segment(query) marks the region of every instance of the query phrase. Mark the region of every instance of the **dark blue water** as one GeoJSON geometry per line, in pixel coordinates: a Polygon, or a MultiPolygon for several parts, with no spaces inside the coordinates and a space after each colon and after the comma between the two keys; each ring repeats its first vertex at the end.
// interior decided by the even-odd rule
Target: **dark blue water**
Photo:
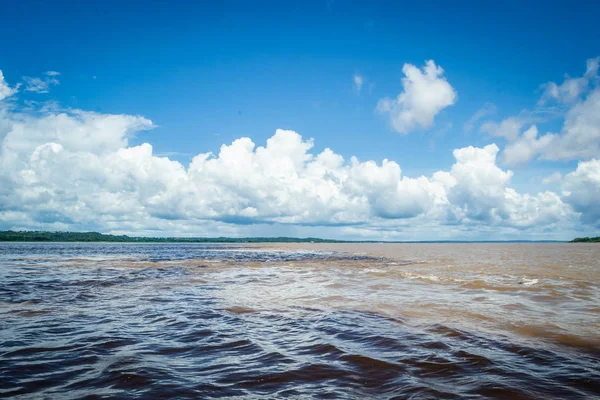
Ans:
{"type": "Polygon", "coordinates": [[[260,309],[241,304],[235,294],[252,284],[257,296],[268,297],[270,291],[291,291],[313,278],[322,262],[351,265],[357,257],[334,253],[257,250],[245,251],[242,246],[194,244],[46,244],[0,244],[0,398],[33,398],[396,398],[400,399],[473,398],[533,399],[538,398],[594,398],[600,395],[600,353],[595,349],[562,348],[512,341],[507,338],[436,324],[414,326],[410,321],[373,312],[329,307],[325,301],[313,307],[302,304],[266,304],[260,309]],[[304,263],[293,270],[295,283],[287,287],[278,264],[304,263]]]}

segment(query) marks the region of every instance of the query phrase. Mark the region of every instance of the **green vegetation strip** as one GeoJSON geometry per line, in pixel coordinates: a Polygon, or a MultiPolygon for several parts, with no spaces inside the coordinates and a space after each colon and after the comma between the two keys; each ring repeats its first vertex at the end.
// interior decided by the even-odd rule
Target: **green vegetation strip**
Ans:
{"type": "Polygon", "coordinates": [[[576,238],[570,241],[573,243],[585,243],[600,242],[600,236],[596,237],[590,237],[576,238]]]}
{"type": "MultiPolygon", "coordinates": [[[[523,240],[478,240],[474,241],[464,240],[403,241],[361,240],[357,241],[324,239],[320,238],[268,237],[247,237],[243,238],[221,237],[140,237],[133,236],[104,234],[96,232],[58,232],[36,231],[12,231],[0,231],[0,242],[111,242],[134,243],[272,243],[391,243],[517,243],[540,242],[558,242],[560,241],[546,240],[533,241],[523,240]]],[[[593,238],[577,238],[570,242],[600,242],[600,237],[593,238]]]]}
{"type": "Polygon", "coordinates": [[[125,242],[148,243],[254,243],[277,242],[283,243],[288,242],[306,242],[325,243],[342,242],[342,241],[312,238],[271,237],[269,238],[260,237],[238,238],[219,237],[215,238],[191,237],[136,237],[124,235],[117,235],[103,234],[96,232],[55,232],[33,231],[0,231],[0,241],[41,242],[125,242]]]}

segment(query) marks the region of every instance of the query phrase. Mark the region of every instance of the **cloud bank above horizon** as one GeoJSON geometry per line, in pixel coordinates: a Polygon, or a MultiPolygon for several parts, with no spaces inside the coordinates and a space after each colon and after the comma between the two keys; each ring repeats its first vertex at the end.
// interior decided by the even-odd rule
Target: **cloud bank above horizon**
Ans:
{"type": "MultiPolygon", "coordinates": [[[[598,84],[598,58],[588,60],[586,70],[582,78],[567,78],[562,84],[545,83],[538,107],[556,104],[566,107],[562,131],[540,134],[534,117],[520,114],[500,122],[482,121],[491,114],[489,104],[465,124],[470,132],[480,120],[480,133],[500,140],[481,147],[468,146],[453,150],[454,163],[428,176],[405,176],[398,160],[360,160],[355,156],[344,157],[330,148],[314,153],[314,140],[291,130],[279,129],[263,144],[256,144],[245,136],[223,145],[217,155],[199,150],[188,165],[155,154],[150,143],[130,146],[130,138],[156,126],[154,122],[141,116],[102,113],[76,109],[63,109],[51,102],[24,107],[17,101],[21,90],[44,93],[58,83],[58,72],[47,71],[42,79],[25,77],[22,84],[8,84],[0,70],[0,228],[5,229],[90,230],[119,233],[219,236],[273,235],[282,232],[292,236],[311,235],[324,237],[417,240],[442,239],[495,239],[538,238],[564,239],[572,232],[600,229],[600,90],[598,84]],[[536,194],[520,193],[510,185],[514,174],[509,168],[535,160],[577,160],[576,169],[547,181],[560,190],[544,190],[536,194]]],[[[422,69],[408,63],[403,66],[402,92],[394,99],[384,98],[375,106],[378,112],[389,115],[393,131],[403,134],[432,127],[438,114],[458,101],[458,92],[447,79],[442,68],[430,59],[422,69]]],[[[363,76],[355,75],[353,81],[359,92],[363,82],[363,76]]]]}

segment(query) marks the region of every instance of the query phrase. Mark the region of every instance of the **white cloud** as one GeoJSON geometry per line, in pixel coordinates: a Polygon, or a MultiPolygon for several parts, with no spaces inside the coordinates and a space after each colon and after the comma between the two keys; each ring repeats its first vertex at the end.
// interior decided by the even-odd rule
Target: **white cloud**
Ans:
{"type": "Polygon", "coordinates": [[[548,133],[538,137],[538,131],[535,125],[530,126],[523,134],[519,135],[518,132],[525,123],[513,124],[514,118],[510,118],[502,122],[499,127],[506,125],[512,128],[502,131],[511,135],[506,135],[509,142],[504,151],[503,160],[507,165],[516,165],[525,163],[537,157],[547,160],[563,161],[574,160],[585,160],[598,156],[600,152],[600,89],[594,89],[585,100],[576,104],[567,112],[561,133],[548,133]]]}
{"type": "Polygon", "coordinates": [[[546,85],[546,91],[540,103],[544,103],[549,98],[566,105],[558,107],[544,108],[539,106],[532,112],[522,111],[519,115],[507,118],[499,123],[490,121],[482,124],[479,131],[495,136],[503,137],[508,142],[502,156],[502,162],[508,166],[514,166],[526,163],[536,158],[555,161],[588,160],[600,154],[600,87],[596,87],[599,80],[598,73],[600,57],[588,60],[586,72],[583,77],[568,79],[561,85],[550,83],[546,85]],[[538,128],[535,124],[547,122],[549,117],[562,117],[564,121],[560,132],[548,132],[539,135],[538,128]]]}
{"type": "Polygon", "coordinates": [[[504,171],[496,166],[496,158],[499,148],[494,144],[482,148],[470,147],[454,150],[453,154],[457,162],[453,165],[449,175],[452,179],[447,190],[450,202],[456,206],[466,217],[478,220],[488,220],[503,210],[505,190],[512,176],[512,171],[504,171]]]}
{"type": "Polygon", "coordinates": [[[11,96],[17,92],[17,88],[11,88],[5,80],[2,70],[0,70],[0,101],[4,100],[6,98],[11,96]]]}
{"type": "Polygon", "coordinates": [[[543,192],[536,195],[520,194],[508,186],[513,175],[513,171],[504,171],[495,164],[499,148],[493,144],[480,148],[469,147],[453,151],[457,161],[451,169],[448,178],[448,198],[452,206],[451,208],[456,218],[464,223],[479,221],[492,226],[507,226],[519,229],[535,226],[543,226],[548,227],[574,217],[573,212],[564,203],[557,194],[550,192],[543,192]]]}
{"type": "Polygon", "coordinates": [[[389,113],[393,129],[401,133],[407,133],[419,127],[428,128],[433,125],[435,116],[445,108],[454,104],[458,98],[456,92],[443,75],[443,69],[435,64],[434,60],[428,60],[422,70],[411,64],[405,64],[402,69],[405,76],[402,80],[404,91],[399,94],[396,99],[384,98],[379,100],[376,110],[381,113],[389,113]]]}
{"type": "Polygon", "coordinates": [[[600,159],[593,159],[589,161],[579,163],[577,169],[565,176],[562,185],[564,201],[570,205],[577,212],[581,213],[584,221],[600,228],[600,159]]]}
{"type": "Polygon", "coordinates": [[[538,137],[538,131],[537,126],[533,125],[527,129],[518,140],[508,144],[503,151],[502,159],[505,164],[511,166],[519,165],[528,162],[537,154],[546,151],[552,142],[554,137],[553,135],[545,135],[539,138],[538,137]]]}
{"type": "Polygon", "coordinates": [[[510,117],[498,123],[490,121],[483,124],[480,129],[483,132],[494,136],[503,137],[511,142],[518,138],[523,127],[532,122],[531,118],[524,116],[517,116],[515,117],[510,117]]]}
{"type": "Polygon", "coordinates": [[[34,77],[29,77],[25,76],[23,79],[25,86],[25,90],[27,91],[39,93],[48,93],[51,86],[59,84],[59,80],[56,77],[61,74],[55,71],[47,71],[45,74],[46,76],[42,78],[34,77]]]}
{"type": "Polygon", "coordinates": [[[358,74],[354,74],[353,79],[354,86],[356,91],[359,92],[360,92],[364,82],[364,77],[358,74]]]}
{"type": "MultiPolygon", "coordinates": [[[[222,146],[218,154],[200,153],[186,166],[167,157],[158,157],[149,143],[130,147],[129,137],[154,125],[150,120],[136,116],[47,108],[30,111],[5,109],[0,114],[0,227],[9,228],[84,229],[161,234],[167,232],[210,235],[252,233],[250,226],[292,226],[305,232],[315,227],[334,236],[385,232],[391,237],[420,233],[406,239],[425,239],[457,231],[470,235],[494,228],[496,232],[517,235],[524,230],[528,232],[572,226],[576,214],[557,194],[545,191],[536,195],[520,194],[510,187],[512,173],[497,166],[498,146],[490,145],[483,148],[469,147],[454,150],[455,162],[448,171],[437,171],[431,176],[407,177],[395,160],[362,161],[352,156],[348,161],[329,148],[315,154],[312,139],[304,139],[299,133],[280,129],[261,146],[244,137],[222,146]]],[[[568,200],[581,209],[573,196],[568,200]]]]}
{"type": "Polygon", "coordinates": [[[563,177],[561,173],[557,171],[542,179],[542,183],[548,185],[548,184],[559,183],[562,181],[563,177]]]}
{"type": "Polygon", "coordinates": [[[542,96],[539,101],[539,104],[543,104],[549,101],[555,101],[561,103],[571,103],[580,99],[581,95],[587,91],[591,83],[593,84],[598,77],[598,72],[600,60],[600,56],[592,59],[587,59],[587,65],[585,74],[581,77],[577,78],[572,78],[566,77],[563,83],[559,85],[553,82],[549,82],[543,85],[544,91],[542,96]]]}
{"type": "Polygon", "coordinates": [[[593,157],[597,157],[600,153],[600,88],[590,93],[586,100],[577,104],[569,110],[566,116],[562,131],[560,135],[552,135],[552,144],[548,146],[542,154],[542,158],[552,160],[560,160],[589,159],[593,157]]]}

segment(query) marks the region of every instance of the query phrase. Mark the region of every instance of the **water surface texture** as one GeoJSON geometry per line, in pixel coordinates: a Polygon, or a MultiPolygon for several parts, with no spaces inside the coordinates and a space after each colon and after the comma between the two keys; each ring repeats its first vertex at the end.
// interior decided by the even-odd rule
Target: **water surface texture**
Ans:
{"type": "Polygon", "coordinates": [[[434,398],[577,399],[600,398],[600,246],[596,244],[280,244],[262,245],[50,243],[0,243],[0,397],[29,398],[366,398],[429,399],[434,398]]]}

